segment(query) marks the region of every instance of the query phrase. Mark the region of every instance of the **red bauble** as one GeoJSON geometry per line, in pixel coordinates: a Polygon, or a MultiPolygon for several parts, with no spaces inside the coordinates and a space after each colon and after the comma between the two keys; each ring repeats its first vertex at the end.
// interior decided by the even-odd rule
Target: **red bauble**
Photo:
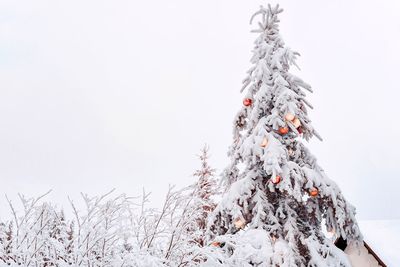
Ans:
{"type": "Polygon", "coordinates": [[[297,130],[299,133],[300,134],[304,133],[303,132],[303,128],[301,126],[297,128],[297,130]]]}
{"type": "Polygon", "coordinates": [[[281,179],[281,176],[277,175],[276,177],[272,178],[272,180],[271,180],[273,184],[277,184],[280,183],[281,179]]]}
{"type": "Polygon", "coordinates": [[[253,101],[251,100],[253,99],[247,98],[246,97],[243,101],[243,105],[246,106],[246,107],[251,105],[253,101]]]}
{"type": "Polygon", "coordinates": [[[309,192],[310,196],[314,197],[318,195],[319,192],[317,188],[313,187],[309,192]]]}
{"type": "Polygon", "coordinates": [[[280,127],[278,131],[279,133],[283,135],[288,133],[289,132],[289,128],[287,127],[280,127]]]}

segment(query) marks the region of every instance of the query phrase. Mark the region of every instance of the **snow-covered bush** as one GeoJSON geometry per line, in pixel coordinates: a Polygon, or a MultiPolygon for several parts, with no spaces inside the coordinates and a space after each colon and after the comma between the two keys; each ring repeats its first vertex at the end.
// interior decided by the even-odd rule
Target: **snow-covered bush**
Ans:
{"type": "Polygon", "coordinates": [[[161,209],[157,209],[149,207],[149,199],[150,195],[143,190],[142,198],[135,198],[129,197],[124,194],[115,194],[114,190],[100,196],[91,197],[81,193],[82,199],[76,202],[69,198],[73,213],[66,215],[63,211],[52,204],[44,201],[49,192],[37,198],[28,198],[19,194],[21,210],[17,210],[14,203],[7,198],[11,212],[11,219],[0,223],[0,265],[17,266],[83,266],[87,267],[108,266],[140,267],[175,266],[190,266],[197,265],[205,260],[201,249],[205,243],[206,224],[209,214],[215,207],[213,197],[218,191],[214,176],[215,170],[208,165],[208,149],[204,148],[200,157],[202,167],[193,174],[197,179],[195,183],[182,189],[176,189],[172,186],[169,187],[161,209]]]}

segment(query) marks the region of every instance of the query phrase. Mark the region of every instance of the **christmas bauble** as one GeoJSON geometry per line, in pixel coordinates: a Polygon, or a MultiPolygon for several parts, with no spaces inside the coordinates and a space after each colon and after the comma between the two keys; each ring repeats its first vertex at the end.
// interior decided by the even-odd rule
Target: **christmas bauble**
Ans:
{"type": "Polygon", "coordinates": [[[217,247],[221,247],[221,243],[216,241],[215,241],[211,243],[211,246],[217,247]]]}
{"type": "Polygon", "coordinates": [[[265,148],[268,144],[268,139],[265,137],[264,136],[262,143],[261,142],[261,147],[265,148]]]}
{"type": "Polygon", "coordinates": [[[293,121],[295,119],[295,115],[291,114],[292,113],[288,113],[285,115],[285,119],[288,121],[293,121]]]}
{"type": "Polygon", "coordinates": [[[309,192],[310,196],[314,197],[318,195],[318,193],[319,193],[317,188],[313,187],[309,192]]]}
{"type": "Polygon", "coordinates": [[[302,127],[298,127],[297,130],[299,133],[300,134],[304,133],[303,132],[303,128],[302,127]]]}
{"type": "Polygon", "coordinates": [[[297,118],[295,118],[292,122],[295,127],[297,128],[301,126],[301,123],[299,119],[297,118]]]}
{"type": "Polygon", "coordinates": [[[236,229],[243,229],[245,225],[245,224],[244,220],[240,219],[241,218],[237,218],[234,222],[234,225],[236,229]]]}
{"type": "Polygon", "coordinates": [[[280,183],[281,179],[281,176],[278,175],[273,178],[271,179],[273,180],[271,180],[273,184],[277,184],[280,183]]]}
{"type": "Polygon", "coordinates": [[[326,236],[330,239],[334,238],[335,236],[335,231],[332,227],[331,229],[327,229],[327,231],[326,236]]]}
{"type": "Polygon", "coordinates": [[[280,127],[278,131],[279,133],[283,135],[288,133],[289,132],[289,128],[287,127],[280,127]]]}
{"type": "Polygon", "coordinates": [[[248,105],[249,107],[252,103],[252,99],[248,98],[245,98],[243,101],[243,105],[247,107],[248,105]]]}

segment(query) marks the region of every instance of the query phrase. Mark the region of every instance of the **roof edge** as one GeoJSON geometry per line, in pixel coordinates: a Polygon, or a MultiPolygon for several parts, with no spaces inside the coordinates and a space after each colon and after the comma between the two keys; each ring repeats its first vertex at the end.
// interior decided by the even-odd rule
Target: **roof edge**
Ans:
{"type": "MultiPolygon", "coordinates": [[[[363,243],[364,246],[367,250],[369,254],[373,256],[380,266],[384,267],[388,267],[387,266],[373,250],[364,240],[363,243]]],[[[343,251],[348,247],[347,240],[346,240],[341,237],[340,237],[336,239],[334,243],[336,247],[337,247],[343,251]]]]}

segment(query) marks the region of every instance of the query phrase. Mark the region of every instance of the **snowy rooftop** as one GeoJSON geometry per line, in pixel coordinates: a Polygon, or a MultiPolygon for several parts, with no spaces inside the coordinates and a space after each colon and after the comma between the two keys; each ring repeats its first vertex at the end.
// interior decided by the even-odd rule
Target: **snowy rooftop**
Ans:
{"type": "Polygon", "coordinates": [[[400,219],[395,220],[378,220],[360,221],[359,225],[364,236],[364,240],[385,264],[389,267],[400,266],[400,219]]]}

